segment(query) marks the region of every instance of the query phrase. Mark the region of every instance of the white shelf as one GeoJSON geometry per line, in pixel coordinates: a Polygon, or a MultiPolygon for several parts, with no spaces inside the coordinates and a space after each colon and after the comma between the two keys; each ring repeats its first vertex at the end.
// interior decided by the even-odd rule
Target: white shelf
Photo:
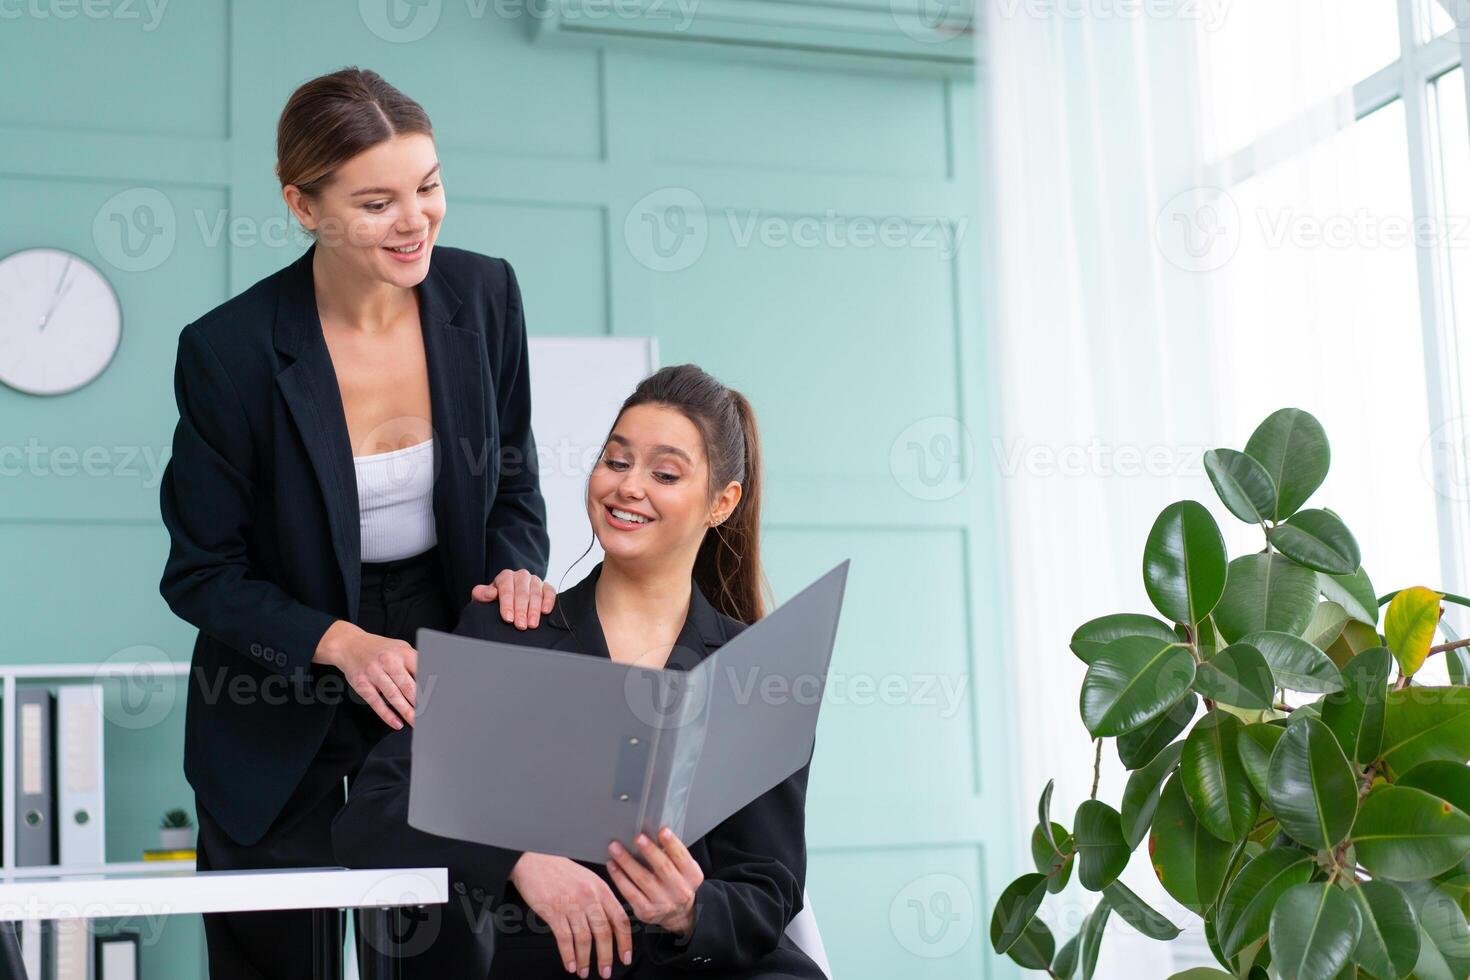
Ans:
{"type": "MultiPolygon", "coordinates": [[[[189,663],[144,660],[128,661],[109,660],[104,662],[85,662],[61,664],[30,664],[0,665],[0,756],[0,763],[3,767],[3,782],[0,790],[0,874],[63,873],[75,870],[62,865],[20,869],[15,867],[15,819],[16,815],[14,774],[16,770],[14,735],[16,728],[16,690],[18,682],[45,680],[102,681],[135,676],[141,670],[151,671],[154,676],[186,676],[189,669],[189,663]]],[[[174,864],[180,862],[156,862],[174,864]]]]}

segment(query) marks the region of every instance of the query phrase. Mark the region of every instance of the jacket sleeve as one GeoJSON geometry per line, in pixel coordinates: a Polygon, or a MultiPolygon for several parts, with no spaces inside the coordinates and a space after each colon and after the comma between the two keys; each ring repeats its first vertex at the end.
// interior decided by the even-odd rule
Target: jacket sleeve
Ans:
{"type": "Polygon", "coordinates": [[[706,877],[696,891],[693,931],[686,937],[652,924],[644,932],[644,950],[652,962],[661,966],[699,971],[750,968],[777,948],[788,924],[802,910],[806,865],[804,807],[811,757],[801,769],[714,828],[706,839],[711,867],[704,869],[706,877]]]}
{"type": "MultiPolygon", "coordinates": [[[[521,852],[440,836],[416,829],[408,823],[412,728],[406,727],[383,736],[368,756],[351,786],[348,799],[334,817],[331,830],[335,859],[345,867],[447,867],[452,891],[460,896],[468,893],[477,904],[497,901],[521,852]]],[[[459,900],[451,893],[450,902],[459,900]]]]}
{"type": "Polygon", "coordinates": [[[191,323],[180,333],[174,380],[179,417],[160,489],[161,518],[170,536],[170,550],[160,583],[160,593],[177,616],[268,668],[286,675],[307,670],[321,638],[337,617],[299,602],[274,582],[259,577],[250,566],[246,545],[254,513],[254,456],[246,415],[231,378],[204,336],[191,323]]]}
{"type": "Polygon", "coordinates": [[[498,489],[486,523],[486,582],[503,570],[525,568],[544,578],[550,560],[546,508],[539,484],[539,465],[531,425],[531,395],[527,337],[521,295],[513,268],[503,260],[507,284],[506,314],[498,364],[494,364],[496,400],[493,409],[497,414],[500,448],[498,489]]]}

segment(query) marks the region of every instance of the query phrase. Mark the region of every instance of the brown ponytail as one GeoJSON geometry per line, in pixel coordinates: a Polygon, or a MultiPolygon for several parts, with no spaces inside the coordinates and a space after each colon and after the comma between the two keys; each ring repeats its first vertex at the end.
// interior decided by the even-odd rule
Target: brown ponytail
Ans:
{"type": "Polygon", "coordinates": [[[277,175],[282,187],[294,183],[308,198],[317,195],[332,179],[337,168],[353,156],[395,136],[418,132],[433,137],[431,121],[421,105],[394,87],[374,71],[348,67],[310,80],[293,91],[277,123],[277,175]]]}
{"type": "Polygon", "coordinates": [[[762,488],[762,463],[756,418],[749,402],[740,392],[729,388],[692,363],[666,367],[644,379],[622,405],[617,416],[636,405],[650,403],[670,406],[685,415],[702,434],[709,471],[709,502],[732,480],[741,484],[741,499],[723,522],[707,529],[696,558],[693,575],[696,584],[717,610],[747,625],[764,617],[771,592],[761,566],[759,525],[762,488]]]}

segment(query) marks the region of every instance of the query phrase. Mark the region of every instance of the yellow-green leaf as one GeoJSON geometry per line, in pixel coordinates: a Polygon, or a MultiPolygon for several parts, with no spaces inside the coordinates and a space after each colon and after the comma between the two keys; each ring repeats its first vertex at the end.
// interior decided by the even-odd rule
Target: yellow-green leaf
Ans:
{"type": "Polygon", "coordinates": [[[1444,595],[1423,587],[1411,587],[1398,592],[1390,603],[1384,618],[1384,627],[1387,644],[1398,662],[1403,676],[1412,676],[1422,665],[1428,654],[1441,612],[1439,604],[1444,595]]]}

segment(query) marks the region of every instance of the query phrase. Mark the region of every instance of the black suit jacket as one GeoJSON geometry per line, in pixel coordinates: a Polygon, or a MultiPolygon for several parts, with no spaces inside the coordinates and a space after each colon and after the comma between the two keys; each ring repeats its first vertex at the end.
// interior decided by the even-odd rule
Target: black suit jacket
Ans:
{"type": "MultiPolygon", "coordinates": [[[[200,800],[230,836],[243,845],[258,842],[282,808],[320,745],[346,689],[340,672],[311,666],[319,639],[336,619],[357,622],[360,585],[360,517],[352,452],[340,392],[317,312],[312,267],[315,243],[301,257],[185,327],[180,333],[174,382],[179,418],[161,488],[161,515],[172,541],[159,589],[175,614],[197,627],[186,714],[185,773],[200,800]]],[[[508,262],[455,248],[435,246],[426,277],[416,288],[428,368],[435,447],[433,506],[445,582],[455,609],[477,584],[510,567],[545,575],[549,546],[533,441],[526,333],[518,284],[508,262]]]]}
{"type": "MultiPolygon", "coordinates": [[[[783,933],[802,907],[806,865],[804,806],[811,757],[800,769],[696,841],[685,842],[706,877],[697,890],[695,927],[686,939],[658,927],[639,924],[624,901],[641,955],[656,967],[676,970],[724,970],[772,965],[766,957],[778,956],[783,969],[820,976],[815,967],[783,933]]],[[[507,876],[522,852],[477,844],[422,832],[407,824],[412,731],[407,727],[384,737],[369,755],[333,825],[333,838],[338,862],[350,867],[448,867],[451,883],[450,902],[476,906],[473,919],[495,918],[498,945],[518,944],[528,930],[508,935],[504,923],[525,924],[523,913],[508,916],[496,907],[502,902],[521,903],[507,876]]],[[[611,658],[596,610],[594,587],[601,570],[601,562],[581,582],[559,595],[552,613],[534,629],[519,631],[481,603],[466,606],[455,633],[486,639],[611,658]]],[[[690,609],[665,669],[689,669],[745,628],[744,624],[717,611],[692,581],[690,609]]],[[[602,865],[578,862],[603,877],[615,896],[619,894],[602,865]]],[[[553,945],[546,954],[549,973],[563,974],[553,945]]],[[[615,960],[615,976],[624,968],[615,960]]]]}

